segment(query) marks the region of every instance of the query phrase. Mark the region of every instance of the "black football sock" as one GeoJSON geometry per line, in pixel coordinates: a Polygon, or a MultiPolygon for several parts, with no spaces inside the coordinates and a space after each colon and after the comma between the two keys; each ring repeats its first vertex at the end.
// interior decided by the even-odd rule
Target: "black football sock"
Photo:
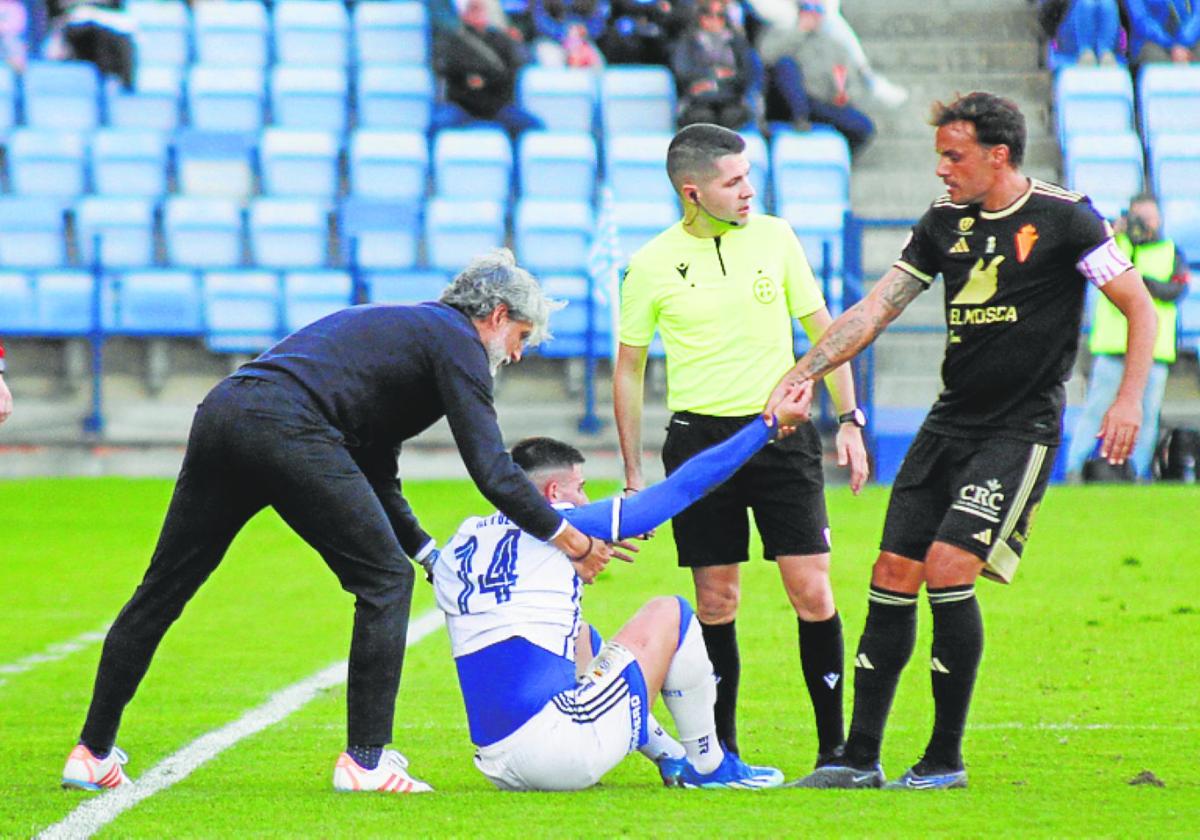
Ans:
{"type": "Polygon", "coordinates": [[[104,760],[111,752],[112,748],[111,744],[101,748],[84,741],[79,742],[88,749],[97,760],[104,760]]]}
{"type": "Polygon", "coordinates": [[[879,759],[884,729],[901,673],[915,648],[917,595],[891,591],[872,585],[869,591],[868,615],[855,657],[855,685],[853,714],[846,746],[846,759],[851,765],[866,768],[874,766],[879,759]]]}
{"type": "Polygon", "coordinates": [[[843,700],[844,643],[840,616],[835,612],[833,616],[823,621],[809,622],[798,618],[798,631],[801,663],[806,685],[813,707],[817,728],[819,753],[828,754],[844,742],[843,700]]]}
{"type": "Polygon", "coordinates": [[[384,746],[352,745],[348,747],[347,751],[357,764],[367,770],[372,770],[376,768],[380,761],[384,746]]]}
{"type": "Polygon", "coordinates": [[[983,650],[983,623],[973,584],[939,589],[929,589],[928,593],[933,619],[933,640],[931,654],[931,679],[935,710],[934,729],[918,770],[962,770],[961,745],[972,692],[983,650]]]}
{"type": "Polygon", "coordinates": [[[717,680],[717,696],[714,708],[714,714],[718,739],[728,751],[738,753],[736,718],[738,687],[740,680],[740,660],[736,635],[735,621],[724,624],[711,625],[700,623],[702,634],[717,680]]]}

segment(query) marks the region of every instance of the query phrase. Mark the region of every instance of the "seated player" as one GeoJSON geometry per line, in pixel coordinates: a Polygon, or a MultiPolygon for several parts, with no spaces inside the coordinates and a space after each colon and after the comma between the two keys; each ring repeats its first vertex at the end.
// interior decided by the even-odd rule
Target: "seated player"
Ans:
{"type": "MultiPolygon", "coordinates": [[[[717,742],[713,712],[716,684],[698,623],[686,599],[675,597],[652,598],[606,645],[581,620],[581,582],[572,559],[552,545],[523,532],[501,513],[467,519],[431,566],[438,605],[445,613],[479,770],[504,790],[577,790],[591,786],[636,748],[655,761],[667,786],[754,789],[778,786],[784,777],[776,768],[749,766],[717,742]],[[668,736],[648,713],[660,690],[683,744],[668,736]]],[[[773,419],[757,418],[730,439],[695,456],[668,479],[636,495],[588,504],[581,465],[584,459],[578,449],[550,438],[530,438],[513,447],[513,459],[572,524],[591,537],[617,542],[652,530],[735,472],[746,459],[776,436],[776,425],[784,430],[807,419],[812,390],[795,391],[773,419]]]]}

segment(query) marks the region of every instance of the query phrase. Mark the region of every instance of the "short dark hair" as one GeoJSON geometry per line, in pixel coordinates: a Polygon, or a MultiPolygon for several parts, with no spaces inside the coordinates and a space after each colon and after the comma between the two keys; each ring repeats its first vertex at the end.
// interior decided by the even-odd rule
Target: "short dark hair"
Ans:
{"type": "Polygon", "coordinates": [[[1150,191],[1144,191],[1133,196],[1128,203],[1131,208],[1134,204],[1152,203],[1158,206],[1159,202],[1156,194],[1150,191]]]}
{"type": "Polygon", "coordinates": [[[689,177],[711,177],[716,171],[716,160],[727,155],[743,153],[746,146],[745,140],[736,132],[716,124],[704,123],[694,123],[683,128],[676,133],[669,146],[666,160],[667,174],[677,193],[689,177]]]}
{"type": "Polygon", "coordinates": [[[1005,145],[1009,148],[1009,161],[1015,166],[1022,165],[1026,143],[1026,128],[1024,116],[1012,100],[989,93],[978,91],[960,95],[948,104],[938,101],[932,105],[930,123],[938,128],[957,121],[969,122],[974,126],[978,143],[988,146],[1005,145]]]}
{"type": "Polygon", "coordinates": [[[513,447],[511,453],[514,462],[528,474],[544,469],[565,469],[585,462],[585,458],[579,449],[565,442],[549,437],[530,437],[522,440],[513,447]]]}

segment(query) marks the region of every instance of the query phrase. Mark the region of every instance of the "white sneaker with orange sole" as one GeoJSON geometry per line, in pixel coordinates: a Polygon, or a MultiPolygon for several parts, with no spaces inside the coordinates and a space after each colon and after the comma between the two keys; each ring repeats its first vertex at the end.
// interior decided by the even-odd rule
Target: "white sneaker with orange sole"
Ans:
{"type": "Polygon", "coordinates": [[[408,761],[399,751],[390,749],[385,749],[376,768],[371,771],[362,767],[345,751],[340,755],[336,763],[333,778],[333,787],[339,792],[374,791],[397,793],[417,793],[432,792],[432,787],[423,781],[413,778],[407,771],[408,761]]]}
{"type": "Polygon", "coordinates": [[[129,758],[121,749],[114,746],[105,759],[98,759],[84,744],[77,744],[68,757],[62,776],[62,787],[94,791],[115,788],[132,783],[123,769],[129,758]]]}

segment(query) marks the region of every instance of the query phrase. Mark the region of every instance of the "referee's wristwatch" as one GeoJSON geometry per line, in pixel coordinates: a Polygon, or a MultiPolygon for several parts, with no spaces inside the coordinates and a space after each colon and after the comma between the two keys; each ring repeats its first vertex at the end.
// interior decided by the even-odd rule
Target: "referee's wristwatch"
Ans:
{"type": "Polygon", "coordinates": [[[859,408],[854,409],[839,415],[837,421],[839,425],[847,424],[851,424],[861,429],[866,427],[866,414],[859,408]]]}

